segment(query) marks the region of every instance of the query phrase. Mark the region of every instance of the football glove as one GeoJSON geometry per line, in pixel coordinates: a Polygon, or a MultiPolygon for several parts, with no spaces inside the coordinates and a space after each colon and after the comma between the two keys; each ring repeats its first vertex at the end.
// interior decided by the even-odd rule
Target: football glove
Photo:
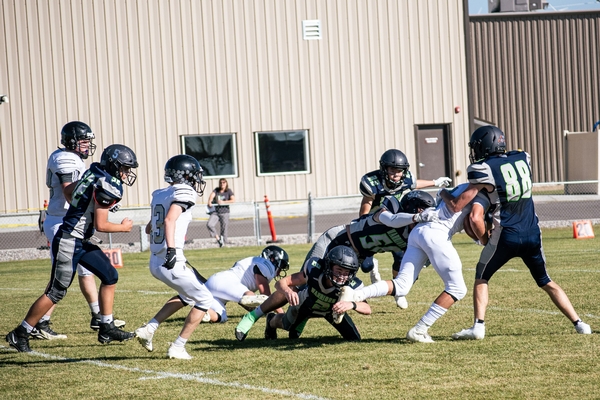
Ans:
{"type": "Polygon", "coordinates": [[[439,220],[438,211],[433,207],[431,207],[424,210],[420,213],[419,214],[415,214],[413,218],[413,221],[418,223],[421,222],[435,222],[439,220]]]}
{"type": "Polygon", "coordinates": [[[167,251],[165,259],[165,263],[162,266],[169,270],[173,269],[176,263],[176,249],[171,247],[167,247],[167,251]]]}
{"type": "Polygon", "coordinates": [[[438,187],[448,187],[452,181],[449,177],[439,177],[433,181],[435,186],[438,187]]]}

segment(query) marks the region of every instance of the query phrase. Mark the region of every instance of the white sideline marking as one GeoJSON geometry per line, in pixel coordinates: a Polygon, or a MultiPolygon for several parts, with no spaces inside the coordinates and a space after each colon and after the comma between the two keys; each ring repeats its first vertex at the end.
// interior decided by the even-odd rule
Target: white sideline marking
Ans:
{"type": "MultiPolygon", "coordinates": [[[[191,381],[195,381],[200,383],[244,389],[245,390],[254,390],[263,392],[269,394],[274,394],[303,399],[316,400],[328,400],[315,395],[300,393],[296,393],[286,390],[273,389],[236,382],[225,382],[210,378],[206,378],[204,373],[193,373],[189,374],[181,373],[174,373],[162,371],[156,371],[144,369],[128,367],[121,365],[92,360],[76,360],[34,351],[28,354],[52,360],[66,361],[76,363],[82,363],[100,367],[126,371],[148,375],[140,378],[140,380],[153,379],[161,379],[170,378],[191,381]]],[[[1,349],[15,351],[14,349],[6,346],[0,346],[1,349]]]]}

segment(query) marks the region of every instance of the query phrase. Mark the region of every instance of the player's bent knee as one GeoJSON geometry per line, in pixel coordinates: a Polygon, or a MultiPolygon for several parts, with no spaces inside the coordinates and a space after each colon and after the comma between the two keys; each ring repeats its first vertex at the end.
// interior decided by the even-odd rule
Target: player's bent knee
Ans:
{"type": "Polygon", "coordinates": [[[59,301],[63,299],[67,292],[67,290],[65,289],[60,289],[53,287],[52,287],[47,291],[46,296],[55,304],[59,302],[59,301]]]}
{"type": "Polygon", "coordinates": [[[447,293],[453,298],[455,302],[458,301],[462,300],[466,295],[468,291],[466,286],[463,286],[459,287],[455,287],[451,289],[453,290],[446,290],[446,294],[447,293]]]}

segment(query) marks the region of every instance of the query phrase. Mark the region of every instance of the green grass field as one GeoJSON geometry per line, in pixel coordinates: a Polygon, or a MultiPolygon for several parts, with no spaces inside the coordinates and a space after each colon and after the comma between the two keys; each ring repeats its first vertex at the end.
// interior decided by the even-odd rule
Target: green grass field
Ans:
{"type": "MultiPolygon", "coordinates": [[[[96,333],[89,329],[89,310],[75,283],[54,314],[54,330],[68,335],[68,340],[30,341],[35,353],[21,354],[9,348],[4,339],[0,345],[0,398],[75,398],[98,399],[118,398],[187,399],[399,399],[537,399],[600,398],[600,334],[578,335],[569,321],[559,313],[545,293],[537,287],[521,261],[511,261],[490,282],[490,303],[486,319],[487,335],[484,341],[458,342],[451,339],[451,334],[472,324],[471,291],[475,265],[481,249],[462,233],[454,238],[463,262],[463,271],[470,292],[430,329],[434,344],[414,344],[406,341],[405,334],[418,320],[444,287],[433,268],[426,268],[408,296],[409,309],[398,310],[392,297],[370,299],[373,315],[351,314],[362,334],[363,342],[346,344],[324,320],[310,320],[300,340],[292,341],[281,330],[277,341],[264,341],[264,318],[257,322],[245,342],[236,342],[233,331],[245,311],[236,304],[227,304],[230,320],[224,324],[201,324],[188,343],[187,350],[195,359],[188,361],[166,359],[167,344],[177,337],[187,313],[184,309],[161,325],[154,338],[155,352],[147,353],[135,339],[124,343],[98,344],[96,333]]],[[[596,330],[600,330],[600,292],[599,239],[575,240],[570,229],[546,229],[544,233],[544,245],[551,277],[564,288],[582,318],[596,330]]],[[[174,293],[150,275],[147,267],[148,253],[125,254],[115,301],[115,313],[131,331],[149,320],[174,293]]],[[[49,276],[49,260],[0,263],[0,330],[2,337],[20,323],[32,303],[43,291],[49,276]]],[[[260,247],[245,247],[187,251],[188,260],[205,276],[229,268],[238,259],[259,254],[260,247]]],[[[310,245],[284,245],[290,255],[292,270],[298,269],[310,245]]],[[[383,277],[391,277],[391,255],[378,256],[383,277]]]]}

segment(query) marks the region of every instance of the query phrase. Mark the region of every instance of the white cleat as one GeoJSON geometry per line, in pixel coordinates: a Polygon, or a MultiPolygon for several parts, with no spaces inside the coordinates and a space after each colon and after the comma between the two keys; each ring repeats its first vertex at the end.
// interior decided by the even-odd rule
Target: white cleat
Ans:
{"type": "Polygon", "coordinates": [[[143,326],[135,330],[135,334],[138,340],[138,341],[147,351],[152,352],[153,350],[153,346],[152,341],[153,335],[154,334],[149,332],[147,325],[144,324],[143,326]]]}
{"type": "Polygon", "coordinates": [[[406,336],[407,339],[412,342],[429,343],[434,343],[434,341],[431,337],[427,332],[428,331],[421,331],[416,329],[418,328],[414,327],[408,331],[408,332],[406,336]]]}
{"type": "Polygon", "coordinates": [[[380,281],[381,281],[381,276],[378,270],[379,269],[373,269],[370,273],[370,279],[372,284],[376,283],[380,281]]]}
{"type": "Polygon", "coordinates": [[[408,307],[408,302],[405,296],[395,296],[395,301],[398,307],[402,309],[407,309],[408,307]]]}
{"type": "Polygon", "coordinates": [[[249,307],[257,307],[261,305],[268,297],[269,296],[262,294],[258,294],[260,295],[246,295],[241,298],[240,303],[241,305],[249,307]]]}
{"type": "Polygon", "coordinates": [[[484,339],[485,335],[485,325],[481,324],[476,324],[476,326],[470,328],[464,329],[459,332],[452,334],[452,338],[456,340],[480,340],[484,339]]]}
{"type": "Polygon", "coordinates": [[[185,348],[186,347],[182,347],[174,346],[174,344],[171,344],[168,350],[167,355],[169,359],[180,359],[189,360],[193,358],[193,357],[188,354],[185,348]]]}
{"type": "Polygon", "coordinates": [[[575,327],[576,331],[580,334],[591,334],[592,332],[591,327],[587,324],[581,321],[579,321],[575,327]]]}
{"type": "MultiPolygon", "coordinates": [[[[340,290],[340,294],[338,300],[339,302],[344,301],[354,301],[354,290],[348,286],[343,286],[340,290]]],[[[341,314],[338,314],[334,312],[333,315],[333,321],[336,325],[337,324],[341,323],[345,314],[345,312],[341,314]]]]}

